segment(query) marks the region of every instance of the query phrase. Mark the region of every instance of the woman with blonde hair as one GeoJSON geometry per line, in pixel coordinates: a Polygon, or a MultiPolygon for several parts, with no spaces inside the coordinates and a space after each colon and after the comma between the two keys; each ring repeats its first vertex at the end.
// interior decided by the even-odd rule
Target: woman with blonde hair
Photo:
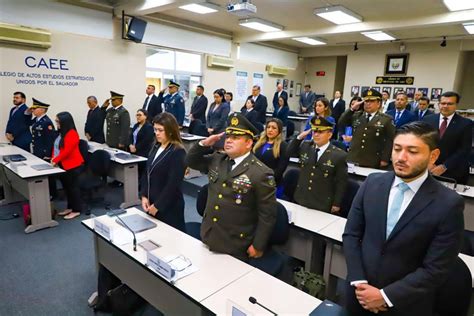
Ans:
{"type": "Polygon", "coordinates": [[[253,151],[256,157],[266,165],[273,170],[277,187],[277,191],[276,193],[277,197],[281,197],[283,194],[283,189],[282,184],[283,174],[288,166],[289,158],[287,154],[287,145],[283,138],[283,125],[282,121],[276,118],[273,118],[269,120],[268,119],[265,130],[261,134],[260,138],[254,146],[253,151]]]}

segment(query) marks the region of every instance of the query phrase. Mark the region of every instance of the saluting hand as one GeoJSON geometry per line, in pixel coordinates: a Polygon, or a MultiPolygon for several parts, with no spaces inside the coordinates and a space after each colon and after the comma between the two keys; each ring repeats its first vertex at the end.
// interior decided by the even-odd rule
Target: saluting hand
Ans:
{"type": "Polygon", "coordinates": [[[309,129],[307,130],[306,130],[300,133],[297,138],[300,140],[302,140],[306,138],[312,131],[313,130],[309,129]]]}
{"type": "Polygon", "coordinates": [[[224,136],[225,132],[222,132],[222,133],[214,135],[212,135],[201,141],[201,145],[209,147],[212,146],[217,142],[224,136]]]}
{"type": "Polygon", "coordinates": [[[103,104],[102,107],[108,107],[110,102],[110,99],[106,99],[103,104]]]}
{"type": "Polygon", "coordinates": [[[336,206],[332,206],[331,209],[331,213],[339,213],[340,211],[340,207],[336,206]]]}

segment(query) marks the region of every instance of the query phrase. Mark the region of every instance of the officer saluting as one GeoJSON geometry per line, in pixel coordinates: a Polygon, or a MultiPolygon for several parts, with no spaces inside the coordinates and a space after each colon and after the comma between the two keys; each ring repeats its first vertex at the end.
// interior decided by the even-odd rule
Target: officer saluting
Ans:
{"type": "Polygon", "coordinates": [[[338,213],[346,187],[348,178],[346,161],[347,153],[331,144],[330,143],[334,127],[334,124],[322,117],[314,116],[311,120],[311,129],[303,132],[295,139],[290,143],[288,151],[291,156],[299,156],[301,165],[301,170],[294,196],[295,201],[299,204],[306,207],[326,212],[338,213]],[[303,141],[312,130],[314,138],[310,141],[303,141]]]}
{"type": "Polygon", "coordinates": [[[363,94],[364,104],[364,111],[355,112],[356,108],[350,108],[343,113],[339,121],[339,126],[352,126],[353,130],[352,137],[345,136],[344,140],[351,143],[351,145],[347,160],[356,163],[360,166],[374,168],[382,168],[387,166],[390,159],[395,130],[392,118],[385,114],[379,112],[382,97],[380,92],[370,89],[363,94]]]}
{"type": "Polygon", "coordinates": [[[186,163],[192,168],[208,173],[209,183],[207,203],[201,229],[202,241],[209,246],[210,250],[230,254],[242,260],[260,257],[265,250],[276,220],[277,205],[275,194],[275,182],[272,170],[267,167],[252,154],[253,138],[258,134],[258,130],[240,113],[234,113],[228,119],[224,149],[225,153],[216,152],[209,156],[210,147],[223,137],[224,133],[212,135],[191,148],[187,156],[186,163]]]}
{"type": "Polygon", "coordinates": [[[110,100],[113,106],[107,110],[106,115],[107,132],[106,133],[106,144],[111,147],[125,150],[128,146],[129,139],[130,121],[130,117],[129,113],[122,104],[124,95],[111,91],[110,90],[111,98],[106,100],[102,106],[104,108],[108,108],[110,100]]]}
{"type": "Polygon", "coordinates": [[[50,119],[46,114],[47,111],[50,105],[42,102],[32,97],[33,104],[28,110],[28,112],[32,112],[33,116],[31,123],[32,139],[32,153],[36,156],[40,158],[49,162],[51,158],[52,151],[55,139],[57,134],[52,121],[50,119]]]}
{"type": "Polygon", "coordinates": [[[168,85],[169,94],[164,100],[165,111],[171,113],[175,117],[177,121],[179,126],[182,127],[183,125],[185,113],[185,104],[183,98],[178,92],[180,85],[177,83],[171,80],[168,85]]]}

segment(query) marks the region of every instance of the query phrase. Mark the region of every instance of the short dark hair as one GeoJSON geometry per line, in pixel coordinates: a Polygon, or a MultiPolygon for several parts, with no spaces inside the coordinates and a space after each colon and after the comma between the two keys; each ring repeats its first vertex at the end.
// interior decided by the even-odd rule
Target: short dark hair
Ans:
{"type": "Polygon", "coordinates": [[[137,110],[137,113],[140,112],[146,117],[148,118],[148,111],[145,109],[141,108],[137,110]]]}
{"type": "Polygon", "coordinates": [[[459,103],[461,98],[461,97],[457,92],[451,91],[446,91],[448,92],[444,92],[441,96],[442,97],[456,97],[456,103],[459,103]]]}
{"type": "Polygon", "coordinates": [[[390,95],[389,91],[385,90],[383,90],[382,93],[387,93],[390,97],[390,95]]]}
{"type": "Polygon", "coordinates": [[[311,85],[309,84],[305,84],[304,87],[307,88],[305,87],[311,88],[311,85]]]}
{"type": "Polygon", "coordinates": [[[92,99],[93,100],[96,102],[97,102],[97,98],[95,96],[91,95],[92,96],[88,96],[86,100],[92,99]]]}
{"type": "Polygon", "coordinates": [[[421,121],[415,121],[404,125],[397,129],[395,135],[395,139],[399,135],[412,134],[419,138],[426,144],[429,146],[430,150],[433,150],[439,147],[440,136],[438,130],[433,127],[429,124],[425,122],[421,121]]]}
{"type": "Polygon", "coordinates": [[[26,95],[22,92],[19,91],[15,92],[14,91],[13,95],[19,95],[24,99],[26,99],[26,95]]]}
{"type": "Polygon", "coordinates": [[[224,98],[225,90],[223,90],[222,88],[220,89],[215,90],[213,94],[218,94],[223,100],[224,98]]]}
{"type": "Polygon", "coordinates": [[[152,87],[155,91],[156,88],[155,85],[149,84],[148,87],[152,87]]]}
{"type": "Polygon", "coordinates": [[[231,99],[232,102],[233,99],[233,93],[229,91],[228,91],[224,94],[230,95],[231,99]]]}
{"type": "Polygon", "coordinates": [[[198,85],[197,88],[199,88],[203,90],[205,90],[203,86],[202,85],[198,85]]]}
{"type": "Polygon", "coordinates": [[[420,101],[424,101],[428,102],[428,105],[430,103],[430,99],[428,97],[424,96],[423,96],[418,100],[420,101]]]}
{"type": "Polygon", "coordinates": [[[402,90],[400,92],[399,90],[396,94],[396,96],[401,95],[403,95],[408,98],[408,96],[406,92],[402,90]]]}

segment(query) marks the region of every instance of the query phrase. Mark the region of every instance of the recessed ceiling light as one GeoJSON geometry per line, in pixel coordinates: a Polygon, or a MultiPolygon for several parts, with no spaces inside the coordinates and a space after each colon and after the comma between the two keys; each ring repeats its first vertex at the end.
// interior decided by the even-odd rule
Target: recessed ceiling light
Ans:
{"type": "Polygon", "coordinates": [[[178,8],[185,10],[200,14],[206,14],[210,13],[217,12],[219,8],[219,6],[211,3],[207,3],[203,2],[205,3],[194,4],[190,4],[181,6],[178,8]]]}
{"type": "Polygon", "coordinates": [[[465,10],[474,9],[474,1],[472,0],[443,0],[443,1],[446,6],[450,11],[454,11],[465,10]]]}
{"type": "Polygon", "coordinates": [[[469,34],[474,34],[474,22],[469,22],[471,23],[464,23],[463,25],[466,30],[469,34]]]}
{"type": "Polygon", "coordinates": [[[363,18],[359,15],[342,6],[329,6],[329,7],[314,9],[313,14],[318,16],[338,25],[362,22],[363,18]]]}
{"type": "Polygon", "coordinates": [[[372,31],[370,32],[361,32],[361,34],[372,39],[376,41],[384,41],[395,40],[395,37],[392,36],[384,32],[380,31],[372,31]]]}
{"type": "Polygon", "coordinates": [[[312,38],[308,37],[298,37],[296,38],[292,38],[293,40],[301,42],[306,44],[315,46],[316,45],[326,45],[327,43],[321,39],[312,38]]]}
{"type": "Polygon", "coordinates": [[[283,30],[283,26],[261,19],[257,18],[251,18],[247,19],[239,20],[239,24],[242,26],[264,32],[272,32],[279,31],[283,30]]]}

